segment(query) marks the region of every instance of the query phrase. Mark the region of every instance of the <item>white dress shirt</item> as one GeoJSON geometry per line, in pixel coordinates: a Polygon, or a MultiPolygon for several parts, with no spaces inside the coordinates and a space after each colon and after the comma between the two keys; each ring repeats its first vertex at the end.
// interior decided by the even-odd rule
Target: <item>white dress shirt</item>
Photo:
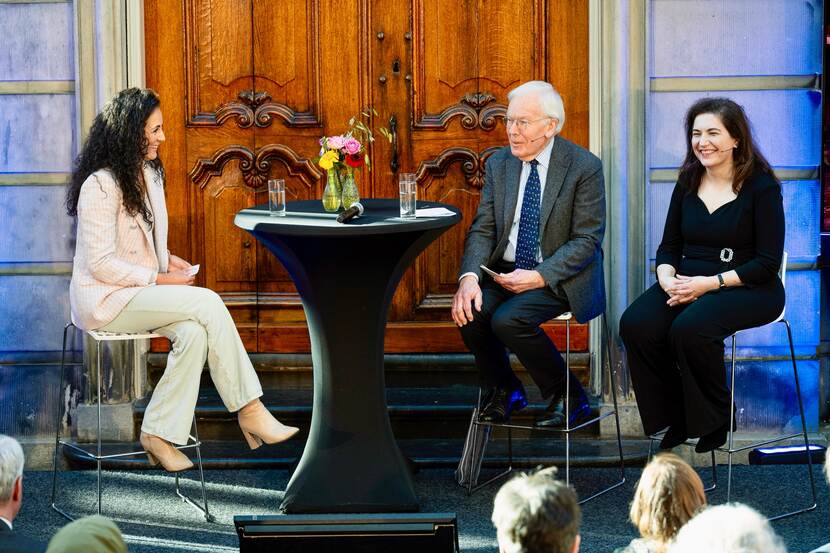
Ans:
{"type": "Polygon", "coordinates": [[[0,521],[1,521],[7,525],[10,530],[13,530],[13,522],[1,516],[0,517],[0,521]]]}
{"type": "MultiPolygon", "coordinates": [[[[508,242],[503,256],[503,260],[511,263],[515,261],[515,254],[518,235],[521,211],[525,187],[530,174],[530,161],[522,162],[522,168],[520,176],[518,195],[517,203],[511,228],[508,237],[508,242]]],[[[548,170],[551,160],[553,144],[556,137],[553,137],[550,141],[539,153],[535,158],[538,163],[537,168],[540,184],[540,201],[544,196],[544,192],[548,170]]],[[[542,262],[541,247],[537,246],[536,258],[537,262],[542,262]]],[[[478,281],[478,275],[473,272],[463,273],[459,278],[459,281],[469,275],[474,275],[478,281]]]]}
{"type": "MultiPolygon", "coordinates": [[[[521,211],[526,184],[530,174],[531,163],[528,161],[522,163],[522,170],[520,176],[518,198],[511,228],[508,237],[508,242],[503,257],[504,261],[511,262],[515,262],[516,243],[517,245],[521,211]]],[[[540,184],[540,202],[543,197],[550,160],[552,153],[552,149],[555,138],[552,138],[542,151],[535,158],[538,163],[537,168],[540,184]]],[[[537,244],[536,259],[537,262],[542,262],[541,247],[537,244]]]]}

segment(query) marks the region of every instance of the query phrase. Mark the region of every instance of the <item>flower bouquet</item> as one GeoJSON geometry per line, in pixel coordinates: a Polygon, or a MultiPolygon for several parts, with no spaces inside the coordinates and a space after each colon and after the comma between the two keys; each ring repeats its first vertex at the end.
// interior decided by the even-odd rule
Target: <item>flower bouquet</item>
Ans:
{"type": "MultiPolygon", "coordinates": [[[[349,128],[347,132],[341,135],[325,136],[320,139],[320,152],[316,160],[319,166],[327,172],[327,180],[322,199],[324,209],[329,212],[335,212],[341,207],[348,208],[360,200],[359,192],[354,177],[354,171],[365,166],[370,171],[370,162],[367,145],[375,140],[372,131],[366,123],[371,121],[371,117],[378,115],[374,109],[368,108],[348,121],[349,128]]],[[[386,128],[381,127],[377,130],[391,142],[391,135],[386,128]]]]}

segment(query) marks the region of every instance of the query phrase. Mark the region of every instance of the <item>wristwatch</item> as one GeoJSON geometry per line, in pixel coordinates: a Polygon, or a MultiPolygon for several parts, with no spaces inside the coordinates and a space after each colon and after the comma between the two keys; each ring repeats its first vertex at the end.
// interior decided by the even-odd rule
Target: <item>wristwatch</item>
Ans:
{"type": "Polygon", "coordinates": [[[723,274],[716,274],[719,284],[718,290],[721,290],[727,287],[722,275],[723,274]]]}

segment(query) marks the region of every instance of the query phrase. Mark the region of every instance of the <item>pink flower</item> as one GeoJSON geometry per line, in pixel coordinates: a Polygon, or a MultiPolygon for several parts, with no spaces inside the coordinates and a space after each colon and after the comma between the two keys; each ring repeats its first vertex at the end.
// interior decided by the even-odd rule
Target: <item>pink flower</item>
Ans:
{"type": "Polygon", "coordinates": [[[342,135],[332,136],[327,138],[327,147],[330,149],[341,149],[344,145],[345,139],[342,135]]]}
{"type": "Polygon", "coordinates": [[[358,140],[352,137],[348,137],[345,141],[343,146],[344,152],[350,155],[355,155],[360,151],[362,146],[358,140]]]}

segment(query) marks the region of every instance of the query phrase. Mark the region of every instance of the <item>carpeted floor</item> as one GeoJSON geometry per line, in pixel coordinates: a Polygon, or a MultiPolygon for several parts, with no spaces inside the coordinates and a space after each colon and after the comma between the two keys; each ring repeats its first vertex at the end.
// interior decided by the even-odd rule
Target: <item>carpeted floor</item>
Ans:
{"type": "MultiPolygon", "coordinates": [[[[206,471],[210,507],[219,523],[208,524],[191,508],[175,498],[172,477],[160,471],[104,473],[104,514],[118,521],[133,553],[198,551],[215,552],[237,551],[239,543],[232,524],[234,514],[272,514],[276,512],[289,476],[287,471],[276,470],[206,471]]],[[[496,484],[479,491],[470,497],[453,482],[451,470],[429,469],[415,475],[416,487],[423,512],[457,512],[462,552],[497,552],[494,530],[489,520],[496,484]]],[[[732,499],[745,502],[769,515],[808,504],[809,498],[807,479],[804,468],[799,466],[765,467],[738,466],[736,470],[736,482],[732,499]]],[[[625,485],[583,505],[582,552],[592,553],[609,552],[635,538],[635,530],[627,521],[628,505],[641,470],[628,468],[625,485]]],[[[819,499],[818,510],[773,523],[776,530],[784,539],[791,553],[803,553],[830,541],[830,490],[817,466],[815,475],[819,499]]],[[[51,472],[27,472],[24,479],[24,507],[15,522],[15,529],[45,542],[66,521],[49,507],[51,472]]],[[[90,470],[62,473],[60,484],[62,505],[70,511],[91,514],[95,504],[95,473],[90,470]]],[[[578,492],[583,496],[619,477],[618,469],[573,469],[572,480],[578,492]]],[[[722,503],[725,498],[725,468],[721,468],[721,486],[709,495],[711,503],[722,503]]],[[[186,474],[185,490],[199,494],[193,472],[186,474]]],[[[709,473],[703,472],[704,483],[708,483],[709,473]]]]}

